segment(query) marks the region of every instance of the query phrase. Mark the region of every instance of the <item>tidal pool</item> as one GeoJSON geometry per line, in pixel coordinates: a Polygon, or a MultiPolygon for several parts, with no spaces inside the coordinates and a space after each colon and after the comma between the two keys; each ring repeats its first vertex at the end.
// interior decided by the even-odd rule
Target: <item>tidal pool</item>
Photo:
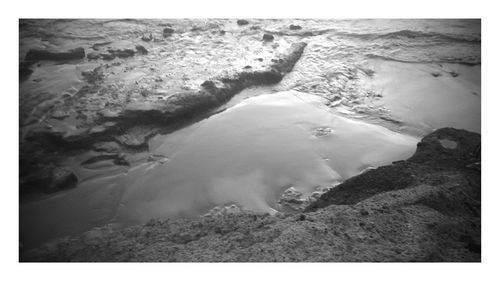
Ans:
{"type": "Polygon", "coordinates": [[[159,218],[201,215],[217,205],[238,204],[242,209],[273,213],[278,206],[276,202],[283,191],[291,186],[305,194],[309,194],[319,187],[334,185],[371,167],[389,164],[393,161],[408,158],[415,150],[418,138],[397,133],[380,126],[348,119],[325,105],[321,97],[291,91],[246,98],[234,106],[188,127],[167,135],[158,135],[150,141],[150,153],[159,161],[139,161],[130,168],[115,167],[88,169],[80,167],[78,173],[82,180],[77,188],[42,200],[21,205],[21,236],[25,245],[33,245],[52,238],[79,233],[104,224],[130,225],[145,222],[152,218],[159,218]]]}

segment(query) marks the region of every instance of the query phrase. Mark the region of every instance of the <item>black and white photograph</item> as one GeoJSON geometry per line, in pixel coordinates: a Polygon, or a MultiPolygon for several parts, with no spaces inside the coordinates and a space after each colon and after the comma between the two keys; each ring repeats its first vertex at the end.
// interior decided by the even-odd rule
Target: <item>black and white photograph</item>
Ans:
{"type": "MultiPolygon", "coordinates": [[[[493,29],[480,13],[403,17],[381,17],[367,10],[358,16],[313,16],[301,13],[245,16],[229,11],[220,16],[199,10],[197,14],[174,14],[175,7],[165,3],[160,7],[173,10],[164,16],[121,13],[120,8],[73,16],[62,11],[15,13],[10,26],[18,40],[9,39],[11,61],[17,59],[19,73],[9,70],[15,93],[6,93],[15,102],[3,118],[17,130],[3,136],[17,145],[7,149],[14,158],[6,163],[11,179],[3,188],[14,191],[4,200],[13,202],[7,214],[16,225],[9,227],[14,237],[6,242],[16,250],[8,257],[25,270],[47,264],[129,263],[182,264],[300,263],[343,264],[390,263],[481,264],[488,260],[481,253],[496,251],[485,243],[485,228],[496,211],[484,208],[483,200],[499,198],[488,192],[496,186],[483,178],[482,168],[495,169],[494,159],[483,163],[494,140],[482,148],[482,134],[496,129],[482,114],[482,104],[495,105],[495,101],[482,99],[483,75],[492,69],[482,69],[482,58],[489,43],[482,32],[493,29]]],[[[486,98],[495,94],[485,87],[486,98]]]]}

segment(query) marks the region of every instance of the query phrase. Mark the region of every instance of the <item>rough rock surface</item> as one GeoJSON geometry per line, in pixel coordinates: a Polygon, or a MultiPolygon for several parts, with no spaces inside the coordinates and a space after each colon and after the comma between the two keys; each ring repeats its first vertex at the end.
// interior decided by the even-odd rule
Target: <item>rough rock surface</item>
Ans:
{"type": "MultiPolygon", "coordinates": [[[[60,75],[51,69],[44,72],[55,76],[46,78],[58,81],[68,81],[68,88],[40,92],[40,86],[31,81],[21,86],[20,109],[20,163],[21,195],[35,191],[45,191],[50,183],[44,174],[51,173],[51,168],[60,165],[70,156],[92,150],[96,143],[119,142],[118,152],[127,152],[147,149],[147,141],[155,134],[169,132],[206,116],[214,109],[227,101],[236,94],[247,87],[277,83],[292,70],[304,50],[306,43],[282,41],[275,46],[263,46],[250,30],[244,38],[256,47],[250,48],[236,40],[223,43],[218,39],[219,33],[218,26],[203,26],[184,36],[185,31],[169,26],[157,31],[168,35],[168,39],[151,40],[143,46],[136,43],[145,44],[143,39],[95,42],[91,45],[87,60],[79,62],[78,66],[66,65],[67,71],[61,70],[60,75]],[[192,32],[202,33],[204,43],[192,42],[192,32]],[[207,44],[216,44],[218,49],[216,53],[207,52],[207,44]],[[251,67],[244,69],[241,64],[251,61],[251,67]]],[[[27,51],[26,60],[50,59],[55,60],[72,57],[85,58],[85,51],[82,47],[67,52],[27,51]]],[[[33,71],[30,63],[20,65],[20,79],[27,79],[33,71]]],[[[42,64],[34,70],[49,68],[51,64],[42,64]]]]}
{"type": "Polygon", "coordinates": [[[274,216],[247,212],[224,212],[216,216],[206,216],[192,219],[152,220],[146,224],[119,230],[106,226],[94,229],[80,236],[59,240],[29,252],[21,252],[21,261],[251,261],[255,262],[276,261],[481,261],[481,222],[480,135],[462,130],[444,128],[429,134],[418,145],[416,153],[410,159],[368,171],[349,180],[327,192],[305,212],[294,214],[278,213],[274,216]],[[454,148],[443,144],[443,140],[456,143],[454,148]]]}

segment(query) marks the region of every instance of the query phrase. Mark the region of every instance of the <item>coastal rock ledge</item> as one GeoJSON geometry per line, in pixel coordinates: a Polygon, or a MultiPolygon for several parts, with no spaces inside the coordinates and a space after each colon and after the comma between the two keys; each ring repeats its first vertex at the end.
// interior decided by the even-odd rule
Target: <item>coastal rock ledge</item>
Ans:
{"type": "Polygon", "coordinates": [[[20,261],[252,261],[256,262],[275,261],[429,261],[462,261],[481,262],[481,201],[480,134],[445,127],[428,135],[418,144],[416,152],[411,158],[369,171],[347,180],[324,194],[303,213],[295,214],[278,213],[274,216],[249,212],[230,213],[217,217],[208,216],[191,219],[155,219],[146,224],[117,230],[106,227],[92,230],[77,237],[64,238],[30,251],[20,251],[20,261]]]}

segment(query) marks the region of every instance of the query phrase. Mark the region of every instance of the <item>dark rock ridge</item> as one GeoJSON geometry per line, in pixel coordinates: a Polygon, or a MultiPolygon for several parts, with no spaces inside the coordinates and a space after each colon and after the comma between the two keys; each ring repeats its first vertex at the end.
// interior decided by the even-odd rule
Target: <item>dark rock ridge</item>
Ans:
{"type": "Polygon", "coordinates": [[[81,59],[85,58],[85,52],[83,48],[79,47],[79,48],[72,49],[65,52],[52,52],[45,50],[39,50],[33,49],[29,50],[25,57],[25,61],[53,60],[55,61],[68,60],[81,59]]]}
{"type": "Polygon", "coordinates": [[[123,58],[125,58],[130,57],[135,55],[135,51],[131,49],[119,49],[115,50],[111,49],[113,50],[108,50],[109,53],[116,57],[123,58]]]}
{"type": "MultiPolygon", "coordinates": [[[[211,110],[221,105],[246,87],[271,84],[279,82],[285,74],[289,73],[301,56],[306,44],[302,43],[294,43],[287,52],[274,58],[269,65],[257,70],[247,69],[220,77],[215,77],[202,83],[199,90],[176,92],[161,100],[146,99],[151,93],[147,91],[142,91],[143,100],[135,101],[127,101],[122,107],[115,111],[110,110],[79,112],[80,115],[86,114],[83,119],[87,123],[80,124],[70,131],[49,127],[36,128],[29,132],[23,141],[20,152],[20,178],[32,178],[29,182],[21,181],[20,189],[22,194],[25,190],[32,190],[37,186],[43,191],[48,183],[44,180],[37,183],[36,179],[42,167],[57,166],[68,154],[81,152],[93,149],[93,143],[116,141],[127,150],[146,150],[148,140],[160,131],[167,132],[188,124],[197,118],[201,118],[209,114],[211,110]]],[[[72,99],[67,101],[67,107],[70,112],[75,107],[81,107],[78,97],[90,94],[95,95],[100,89],[102,78],[102,66],[82,74],[88,83],[72,99]]],[[[134,55],[134,51],[130,49],[110,50],[110,55],[117,56],[123,56],[134,55]]],[[[66,119],[68,113],[53,115],[57,119],[66,119]]]]}
{"type": "Polygon", "coordinates": [[[425,137],[418,145],[416,153],[407,160],[366,172],[350,179],[325,194],[305,212],[297,214],[278,213],[274,216],[249,212],[227,212],[190,219],[155,219],[146,224],[118,230],[107,226],[96,228],[79,236],[61,239],[27,252],[20,251],[20,261],[229,261],[280,262],[305,261],[408,261],[427,262],[458,261],[481,262],[481,226],[480,135],[462,130],[446,128],[436,131],[425,137]]]}

